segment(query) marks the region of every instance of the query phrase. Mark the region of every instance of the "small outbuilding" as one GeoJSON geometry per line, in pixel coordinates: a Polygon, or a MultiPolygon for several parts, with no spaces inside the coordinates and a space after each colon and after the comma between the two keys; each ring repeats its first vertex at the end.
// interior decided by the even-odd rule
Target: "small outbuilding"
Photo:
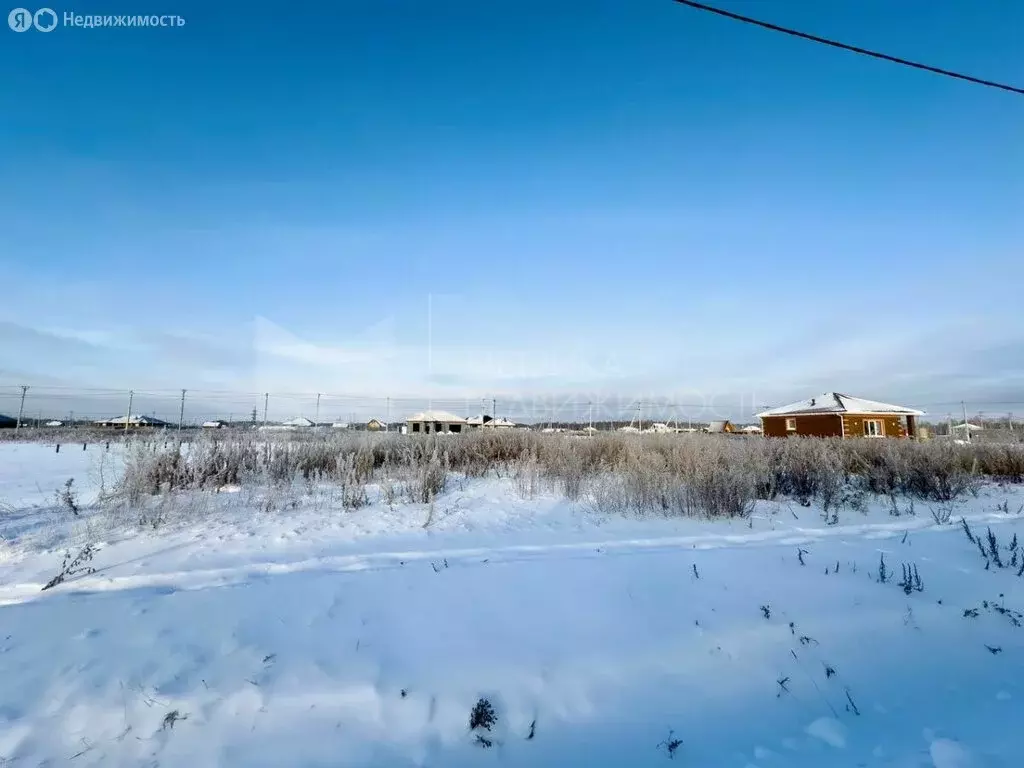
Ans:
{"type": "Polygon", "coordinates": [[[884,437],[917,437],[917,420],[924,412],[911,408],[858,398],[834,392],[829,392],[799,402],[767,410],[759,414],[764,435],[770,437],[803,436],[852,438],[857,437],[879,438],[884,437]]]}
{"type": "Polygon", "coordinates": [[[372,417],[366,424],[366,430],[371,432],[386,431],[388,426],[386,422],[372,417]]]}
{"type": "Polygon", "coordinates": [[[731,434],[737,431],[735,426],[728,420],[721,420],[717,421],[711,421],[705,431],[714,434],[731,434]]]}

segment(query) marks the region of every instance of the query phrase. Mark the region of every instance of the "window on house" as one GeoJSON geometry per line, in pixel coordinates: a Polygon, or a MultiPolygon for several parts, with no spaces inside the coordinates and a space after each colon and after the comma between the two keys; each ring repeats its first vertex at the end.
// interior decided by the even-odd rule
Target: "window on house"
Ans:
{"type": "Polygon", "coordinates": [[[882,420],[864,420],[864,432],[865,436],[874,437],[880,437],[884,435],[884,429],[882,420]]]}
{"type": "Polygon", "coordinates": [[[787,418],[785,422],[787,432],[788,431],[796,431],[796,418],[787,418]]]}
{"type": "Polygon", "coordinates": [[[420,431],[420,424],[416,422],[412,422],[412,432],[415,433],[419,433],[420,431]]]}

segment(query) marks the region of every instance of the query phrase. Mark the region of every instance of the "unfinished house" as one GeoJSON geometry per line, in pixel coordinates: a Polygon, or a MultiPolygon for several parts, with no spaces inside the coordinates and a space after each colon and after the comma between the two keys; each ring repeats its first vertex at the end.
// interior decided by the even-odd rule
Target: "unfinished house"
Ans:
{"type": "Polygon", "coordinates": [[[467,425],[467,420],[448,412],[436,410],[429,410],[407,418],[407,434],[446,434],[463,432],[467,425]]]}

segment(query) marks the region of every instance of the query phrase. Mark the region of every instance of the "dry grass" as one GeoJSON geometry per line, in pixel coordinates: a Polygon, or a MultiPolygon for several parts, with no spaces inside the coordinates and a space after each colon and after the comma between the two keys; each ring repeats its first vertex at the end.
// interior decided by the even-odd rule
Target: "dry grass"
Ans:
{"type": "Polygon", "coordinates": [[[128,442],[124,477],[116,491],[118,497],[134,505],[147,496],[181,490],[215,489],[227,485],[284,485],[299,480],[340,485],[345,508],[356,508],[367,503],[366,485],[374,482],[388,487],[390,498],[428,504],[447,487],[452,476],[475,477],[490,475],[514,478],[520,494],[529,499],[545,485],[572,500],[586,500],[597,510],[680,516],[739,517],[747,516],[756,500],[784,497],[829,508],[843,504],[850,491],[947,503],[975,490],[980,481],[1024,482],[1024,448],[1012,445],[957,445],[952,443],[875,440],[729,438],[718,436],[645,436],[610,434],[586,438],[515,431],[474,433],[458,436],[406,436],[386,434],[300,434],[269,435],[209,434],[184,444],[140,437],[128,442]]]}

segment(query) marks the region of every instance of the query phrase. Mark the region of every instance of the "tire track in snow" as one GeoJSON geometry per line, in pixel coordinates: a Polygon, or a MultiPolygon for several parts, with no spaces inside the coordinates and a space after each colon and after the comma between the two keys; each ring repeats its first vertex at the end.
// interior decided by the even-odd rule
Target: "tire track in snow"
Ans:
{"type": "MultiPolygon", "coordinates": [[[[304,572],[353,573],[401,568],[408,565],[443,561],[466,568],[488,564],[512,564],[559,558],[583,559],[599,557],[644,555],[683,551],[802,545],[824,540],[857,537],[880,540],[903,536],[908,531],[962,535],[958,527],[937,524],[924,518],[893,522],[813,528],[791,527],[786,529],[738,534],[703,534],[697,535],[512,546],[393,551],[347,555],[327,555],[288,562],[251,562],[229,567],[161,572],[118,577],[88,576],[70,580],[46,593],[41,591],[42,583],[20,583],[0,587],[0,606],[29,602],[64,592],[91,593],[147,588],[168,588],[185,591],[239,585],[256,578],[304,572]]],[[[982,513],[964,516],[969,522],[992,524],[1014,522],[1020,518],[999,513],[982,513]]]]}

